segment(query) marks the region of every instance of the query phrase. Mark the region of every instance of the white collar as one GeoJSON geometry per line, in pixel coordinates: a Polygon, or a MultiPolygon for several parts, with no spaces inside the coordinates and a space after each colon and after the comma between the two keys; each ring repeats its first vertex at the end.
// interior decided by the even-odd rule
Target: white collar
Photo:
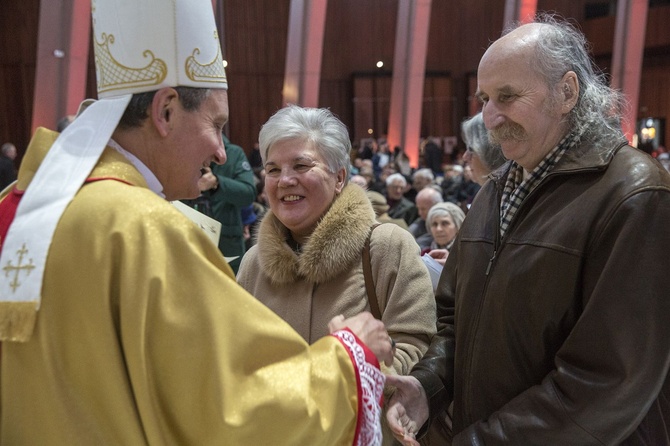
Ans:
{"type": "Polygon", "coordinates": [[[128,159],[142,175],[147,183],[148,187],[155,193],[163,198],[165,198],[162,185],[155,175],[142,161],[133,154],[129,152],[122,147],[114,140],[110,139],[107,145],[113,148],[128,159]]]}

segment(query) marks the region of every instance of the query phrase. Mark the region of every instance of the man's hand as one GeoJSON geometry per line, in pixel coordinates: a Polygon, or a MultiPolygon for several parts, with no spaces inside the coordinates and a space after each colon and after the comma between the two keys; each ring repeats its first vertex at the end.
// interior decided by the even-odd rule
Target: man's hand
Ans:
{"type": "Polygon", "coordinates": [[[212,172],[210,167],[203,167],[203,173],[201,177],[198,181],[198,186],[201,192],[202,192],[216,188],[218,185],[218,181],[216,176],[212,172]]]}
{"type": "Polygon", "coordinates": [[[382,322],[374,318],[370,312],[363,312],[353,317],[346,319],[341,315],[335,317],[329,322],[328,327],[331,333],[344,328],[349,328],[375,355],[379,361],[390,367],[393,363],[393,354],[394,346],[382,322]]]}
{"type": "Polygon", "coordinates": [[[434,249],[430,251],[429,250],[428,255],[433,258],[439,263],[444,266],[448,257],[449,253],[450,252],[446,249],[434,249]]]}
{"type": "Polygon", "coordinates": [[[387,375],[386,386],[395,386],[396,390],[387,404],[386,418],[389,426],[395,438],[405,446],[420,446],[415,437],[428,418],[429,412],[427,397],[425,391],[418,380],[412,376],[387,375]]]}

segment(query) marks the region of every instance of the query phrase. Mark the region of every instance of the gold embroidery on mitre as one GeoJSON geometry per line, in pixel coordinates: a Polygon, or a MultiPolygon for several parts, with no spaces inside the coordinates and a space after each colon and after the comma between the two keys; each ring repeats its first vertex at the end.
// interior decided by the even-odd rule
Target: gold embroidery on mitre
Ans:
{"type": "Polygon", "coordinates": [[[16,289],[21,286],[21,282],[19,282],[19,273],[25,272],[27,277],[30,273],[30,271],[36,267],[33,263],[32,258],[28,259],[28,263],[23,263],[23,257],[29,252],[26,248],[25,244],[23,244],[22,248],[17,251],[18,257],[18,261],[16,265],[13,265],[10,259],[3,268],[5,272],[5,277],[9,277],[10,273],[13,273],[13,278],[10,284],[11,289],[12,287],[12,292],[16,292],[16,289]]]}
{"type": "MultiPolygon", "coordinates": [[[[217,53],[215,57],[211,62],[203,64],[199,63],[196,59],[196,56],[200,54],[200,49],[196,48],[193,50],[192,55],[187,58],[185,64],[185,71],[189,79],[199,82],[215,82],[217,83],[226,82],[226,78],[220,45],[217,45],[217,53]]],[[[218,43],[218,34],[215,30],[214,34],[214,38],[218,43]]]]}
{"type": "Polygon", "coordinates": [[[110,34],[102,33],[102,42],[98,42],[97,37],[94,41],[95,59],[96,69],[98,76],[98,92],[100,93],[113,90],[153,85],[157,85],[161,83],[167,75],[167,65],[163,60],[155,58],[152,51],[146,50],[142,53],[144,58],[150,58],[150,62],[145,66],[141,68],[132,68],[121,64],[112,56],[109,45],[114,43],[114,35],[110,34]]]}

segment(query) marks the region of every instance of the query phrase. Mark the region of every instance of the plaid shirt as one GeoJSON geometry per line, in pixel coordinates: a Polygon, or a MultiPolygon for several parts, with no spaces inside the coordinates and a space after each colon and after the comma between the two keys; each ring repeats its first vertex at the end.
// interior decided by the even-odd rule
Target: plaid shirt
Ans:
{"type": "Polygon", "coordinates": [[[521,204],[532,190],[536,188],[539,184],[548,174],[568,149],[575,146],[579,142],[581,134],[568,134],[549,153],[529,175],[524,181],[523,176],[523,168],[513,161],[506,181],[501,200],[501,211],[500,232],[502,238],[509,227],[509,225],[521,204]]]}

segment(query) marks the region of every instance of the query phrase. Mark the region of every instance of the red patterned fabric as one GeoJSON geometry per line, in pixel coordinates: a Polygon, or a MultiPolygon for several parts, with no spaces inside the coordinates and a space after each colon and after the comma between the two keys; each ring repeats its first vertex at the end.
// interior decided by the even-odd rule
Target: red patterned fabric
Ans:
{"type": "Polygon", "coordinates": [[[385,381],[385,377],[380,370],[378,361],[373,353],[350,331],[345,329],[331,334],[339,339],[348,352],[354,366],[356,373],[358,388],[358,419],[353,444],[356,446],[381,445],[382,435],[380,420],[381,414],[381,403],[385,381]]]}

